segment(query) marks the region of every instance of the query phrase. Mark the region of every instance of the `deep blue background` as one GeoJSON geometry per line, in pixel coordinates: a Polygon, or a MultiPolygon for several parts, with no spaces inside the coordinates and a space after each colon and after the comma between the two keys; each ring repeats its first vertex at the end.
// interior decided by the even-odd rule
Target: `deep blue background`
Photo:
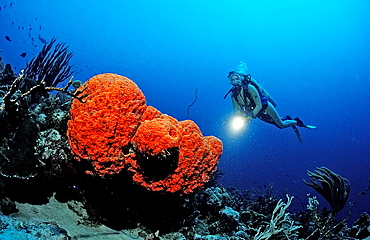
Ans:
{"type": "MultiPolygon", "coordinates": [[[[4,62],[9,63],[19,72],[31,58],[39,52],[43,45],[38,39],[39,35],[48,40],[55,36],[58,41],[66,42],[74,53],[72,60],[76,71],[75,78],[85,81],[96,74],[110,72],[127,76],[136,82],[147,97],[147,102],[163,112],[182,120],[187,119],[187,107],[194,99],[194,91],[198,88],[198,100],[190,109],[190,118],[198,124],[205,135],[215,135],[223,141],[224,150],[219,166],[225,174],[221,180],[224,185],[251,190],[273,185],[276,193],[282,196],[287,192],[295,196],[295,208],[307,203],[306,193],[318,194],[301,181],[308,178],[305,171],[325,166],[349,179],[352,187],[350,201],[359,192],[367,188],[370,175],[370,129],[369,125],[370,99],[370,2],[366,0],[348,1],[321,1],[317,0],[285,1],[211,0],[159,1],[95,1],[6,0],[0,2],[0,49],[4,62]],[[233,113],[230,99],[223,100],[223,96],[230,88],[226,76],[229,71],[234,69],[239,61],[246,62],[253,77],[258,79],[278,103],[278,110],[282,116],[288,114],[302,118],[306,123],[317,125],[316,130],[300,129],[304,144],[298,141],[291,128],[282,130],[257,120],[252,121],[243,133],[233,135],[229,130],[229,120],[233,113]],[[18,56],[23,52],[27,52],[26,59],[18,56]],[[7,41],[4,36],[9,36],[13,41],[7,41]]],[[[370,196],[364,196],[356,203],[354,218],[364,211],[370,211],[370,196]]],[[[320,207],[327,206],[326,202],[319,196],[320,207]]],[[[340,217],[347,215],[345,210],[340,217]]]]}

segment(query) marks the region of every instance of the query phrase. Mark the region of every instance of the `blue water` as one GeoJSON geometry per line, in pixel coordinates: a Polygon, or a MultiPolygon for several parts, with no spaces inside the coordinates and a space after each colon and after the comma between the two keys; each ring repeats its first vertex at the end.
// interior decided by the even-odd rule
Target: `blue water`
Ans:
{"type": "MultiPolygon", "coordinates": [[[[207,0],[199,1],[144,1],[95,1],[5,0],[0,3],[0,44],[2,60],[15,66],[17,72],[40,51],[43,45],[38,36],[48,40],[55,36],[58,41],[66,42],[74,53],[72,62],[76,71],[75,78],[84,81],[96,74],[110,72],[127,76],[137,83],[146,96],[148,104],[180,120],[187,119],[187,107],[193,102],[197,88],[198,99],[190,109],[190,118],[198,124],[205,135],[215,135],[223,141],[224,151],[219,165],[224,175],[221,181],[224,185],[242,189],[263,191],[266,186],[273,185],[275,193],[282,197],[286,192],[295,196],[295,209],[307,204],[306,194],[319,195],[303,183],[302,178],[308,180],[306,171],[325,166],[351,181],[350,202],[360,192],[368,188],[370,173],[370,129],[369,124],[370,102],[370,2],[366,0],[348,1],[320,1],[312,0],[290,1],[207,0]],[[231,87],[226,78],[228,72],[234,69],[239,61],[245,61],[253,77],[258,79],[277,102],[280,115],[298,116],[306,122],[317,126],[316,130],[300,129],[304,144],[299,142],[291,128],[282,130],[254,119],[242,133],[234,134],[230,132],[229,121],[233,114],[231,100],[222,98],[231,87]],[[23,52],[28,53],[24,59],[19,55],[23,52]],[[4,36],[10,36],[11,42],[7,41],[4,36]]],[[[355,206],[353,219],[364,211],[370,211],[370,195],[361,197],[355,206]]],[[[319,196],[320,208],[329,205],[319,196]]],[[[348,210],[347,206],[338,217],[345,217],[348,210]]]]}

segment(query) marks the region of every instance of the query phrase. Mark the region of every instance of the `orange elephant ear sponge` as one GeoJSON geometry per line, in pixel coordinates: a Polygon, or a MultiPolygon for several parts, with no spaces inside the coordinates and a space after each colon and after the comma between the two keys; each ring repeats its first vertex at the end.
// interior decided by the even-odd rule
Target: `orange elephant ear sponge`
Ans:
{"type": "Polygon", "coordinates": [[[217,138],[212,136],[204,137],[196,124],[192,121],[188,120],[180,122],[166,115],[161,116],[147,121],[140,125],[136,134],[133,139],[133,144],[138,146],[138,156],[140,156],[130,169],[134,173],[133,180],[150,190],[155,191],[181,192],[186,194],[202,187],[209,181],[212,175],[216,170],[218,162],[222,152],[222,142],[217,138]],[[154,134],[150,135],[146,133],[153,131],[155,128],[160,135],[154,134]],[[167,167],[156,168],[162,163],[167,167]],[[146,146],[146,148],[141,147],[146,146]]]}
{"type": "Polygon", "coordinates": [[[119,75],[106,73],[95,76],[88,80],[80,89],[85,89],[83,94],[88,94],[85,104],[74,98],[71,108],[71,116],[68,125],[68,131],[67,133],[72,152],[81,159],[87,159],[92,162],[95,172],[100,175],[118,173],[125,165],[122,149],[129,144],[137,129],[140,123],[142,116],[146,109],[146,103],[145,96],[134,82],[127,78],[119,75]]]}
{"type": "Polygon", "coordinates": [[[71,107],[71,116],[69,121],[67,134],[72,151],[78,160],[86,160],[93,166],[85,172],[102,176],[119,173],[124,169],[133,172],[133,181],[152,191],[177,192],[181,194],[186,194],[202,187],[208,182],[215,171],[222,152],[222,142],[215,137],[204,137],[196,124],[191,120],[180,121],[159,111],[153,107],[146,105],[145,97],[136,84],[128,78],[113,74],[100,74],[88,80],[79,90],[85,89],[83,93],[88,95],[85,104],[75,99],[71,107]]]}

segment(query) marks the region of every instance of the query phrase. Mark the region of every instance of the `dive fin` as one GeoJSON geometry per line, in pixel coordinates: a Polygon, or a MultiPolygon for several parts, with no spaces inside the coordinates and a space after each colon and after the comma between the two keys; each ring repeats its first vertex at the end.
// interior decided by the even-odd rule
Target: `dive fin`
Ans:
{"type": "Polygon", "coordinates": [[[298,139],[301,143],[303,143],[302,139],[297,127],[296,126],[292,126],[293,129],[298,139]]]}
{"type": "MultiPolygon", "coordinates": [[[[311,129],[315,129],[316,127],[317,126],[308,125],[304,124],[302,120],[297,117],[293,119],[297,122],[297,126],[302,127],[308,128],[311,129]]],[[[286,117],[290,117],[291,120],[291,118],[289,115],[286,117]]],[[[286,118],[288,119],[290,118],[286,118]]]]}

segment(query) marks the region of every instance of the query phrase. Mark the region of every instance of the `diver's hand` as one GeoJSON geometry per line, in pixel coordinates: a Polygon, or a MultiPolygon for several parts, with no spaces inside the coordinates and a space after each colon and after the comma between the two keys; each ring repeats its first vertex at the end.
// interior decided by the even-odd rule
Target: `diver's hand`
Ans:
{"type": "Polygon", "coordinates": [[[248,121],[254,118],[255,117],[253,111],[250,111],[245,113],[245,117],[246,117],[248,121]]]}

